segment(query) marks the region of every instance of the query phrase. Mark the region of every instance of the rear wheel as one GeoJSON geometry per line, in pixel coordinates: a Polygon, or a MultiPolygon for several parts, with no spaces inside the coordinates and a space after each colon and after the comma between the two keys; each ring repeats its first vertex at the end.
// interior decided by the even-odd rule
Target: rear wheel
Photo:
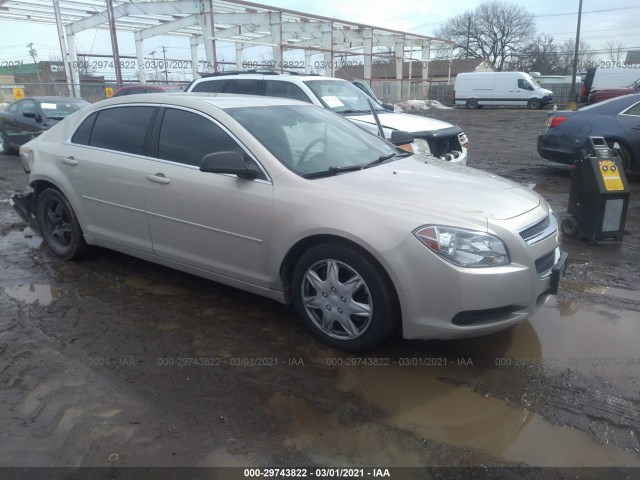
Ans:
{"type": "Polygon", "coordinates": [[[466,107],[469,109],[477,109],[479,105],[478,104],[477,100],[473,99],[471,99],[466,102],[466,107]]]}
{"type": "Polygon", "coordinates": [[[80,258],[87,252],[88,247],[84,240],[82,231],[72,208],[65,196],[59,191],[51,187],[41,192],[37,199],[36,216],[44,242],[53,253],[58,257],[65,260],[72,260],[80,258]]]}
{"type": "Polygon", "coordinates": [[[398,324],[399,317],[396,298],[389,281],[385,275],[361,253],[350,247],[338,244],[323,244],[312,247],[304,253],[298,261],[293,271],[292,284],[294,291],[294,303],[298,314],[316,337],[325,343],[345,351],[356,352],[371,349],[386,339],[398,324]]]}
{"type": "Polygon", "coordinates": [[[541,107],[541,103],[539,99],[530,99],[527,105],[529,109],[540,109],[541,107]]]}
{"type": "Polygon", "coordinates": [[[7,139],[6,135],[4,131],[0,131],[0,153],[9,154],[9,153],[13,153],[14,150],[10,148],[7,139]]]}

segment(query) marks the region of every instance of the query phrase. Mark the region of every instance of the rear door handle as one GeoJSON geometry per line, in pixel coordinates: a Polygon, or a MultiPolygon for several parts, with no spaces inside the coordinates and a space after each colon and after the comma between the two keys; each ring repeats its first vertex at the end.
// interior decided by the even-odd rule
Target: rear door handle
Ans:
{"type": "Polygon", "coordinates": [[[170,183],[170,179],[166,178],[163,173],[158,173],[154,175],[146,175],[146,179],[152,182],[163,184],[168,184],[170,183]]]}

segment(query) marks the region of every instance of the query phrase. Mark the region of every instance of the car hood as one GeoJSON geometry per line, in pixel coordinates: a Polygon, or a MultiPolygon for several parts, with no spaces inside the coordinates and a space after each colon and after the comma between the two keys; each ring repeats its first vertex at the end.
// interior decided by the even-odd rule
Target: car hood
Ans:
{"type": "Polygon", "coordinates": [[[349,197],[350,202],[371,202],[377,204],[377,208],[384,208],[396,211],[414,212],[422,215],[427,212],[434,212],[446,216],[459,216],[498,220],[504,220],[524,214],[540,205],[540,196],[531,190],[503,178],[475,169],[457,165],[431,158],[414,155],[413,156],[362,170],[316,180],[333,191],[329,195],[349,197]]]}
{"type": "MultiPolygon", "coordinates": [[[[378,114],[379,119],[383,127],[389,128],[395,130],[403,130],[409,132],[431,132],[450,128],[455,126],[449,123],[427,117],[404,113],[384,112],[378,114]]],[[[365,115],[346,115],[346,117],[353,121],[357,121],[375,125],[376,123],[372,114],[365,115]]]]}

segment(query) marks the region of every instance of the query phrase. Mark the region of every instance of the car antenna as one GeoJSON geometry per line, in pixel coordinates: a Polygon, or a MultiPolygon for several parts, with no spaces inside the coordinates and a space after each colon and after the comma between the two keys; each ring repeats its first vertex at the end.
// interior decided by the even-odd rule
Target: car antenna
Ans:
{"type": "Polygon", "coordinates": [[[376,111],[372,101],[371,99],[367,98],[367,101],[378,128],[378,134],[381,138],[386,139],[385,136],[384,131],[376,111]]]}

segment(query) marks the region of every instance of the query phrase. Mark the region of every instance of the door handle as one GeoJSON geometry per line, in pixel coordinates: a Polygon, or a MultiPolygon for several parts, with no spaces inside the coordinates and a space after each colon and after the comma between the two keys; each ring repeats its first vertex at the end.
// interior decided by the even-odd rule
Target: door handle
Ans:
{"type": "Polygon", "coordinates": [[[170,183],[170,179],[166,178],[164,174],[160,173],[158,173],[154,175],[146,175],[145,178],[150,181],[153,182],[163,184],[168,184],[170,183]]]}
{"type": "Polygon", "coordinates": [[[70,157],[65,157],[61,158],[61,162],[68,165],[73,166],[77,165],[78,163],[79,162],[75,160],[73,156],[68,156],[70,157]]]}

